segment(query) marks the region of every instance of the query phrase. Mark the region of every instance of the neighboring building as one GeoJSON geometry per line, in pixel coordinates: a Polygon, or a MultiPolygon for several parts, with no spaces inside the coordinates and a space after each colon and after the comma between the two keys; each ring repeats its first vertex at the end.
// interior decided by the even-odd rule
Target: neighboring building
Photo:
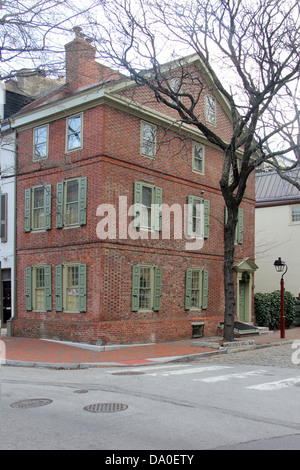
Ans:
{"type": "MultiPolygon", "coordinates": [[[[255,283],[255,292],[271,292],[280,288],[280,280],[281,276],[275,271],[274,262],[279,256],[288,266],[288,271],[284,277],[286,290],[291,291],[297,298],[300,292],[300,252],[299,248],[300,232],[300,192],[296,187],[284,180],[275,172],[258,172],[256,175],[256,183],[255,238],[256,259],[259,269],[256,274],[255,283]]],[[[300,168],[289,171],[289,176],[300,182],[300,168]]]]}
{"type": "Polygon", "coordinates": [[[62,80],[56,80],[50,79],[39,73],[33,73],[25,69],[17,73],[16,79],[11,79],[5,82],[0,82],[0,159],[1,169],[0,182],[1,204],[1,222],[0,255],[1,274],[0,289],[1,298],[0,305],[0,319],[2,327],[6,326],[8,320],[14,315],[15,299],[14,279],[15,273],[15,223],[16,213],[15,198],[16,166],[15,162],[16,148],[16,133],[10,126],[9,118],[21,110],[22,108],[44,92],[54,88],[62,84],[62,80]]]}
{"type": "MultiPolygon", "coordinates": [[[[95,48],[83,39],[78,37],[66,46],[66,84],[27,106],[9,121],[17,134],[18,150],[17,217],[17,316],[14,321],[14,334],[22,336],[57,338],[64,340],[110,343],[128,343],[151,342],[191,337],[193,322],[205,322],[205,334],[214,334],[224,317],[223,264],[224,203],[218,184],[224,158],[222,152],[209,143],[195,127],[178,124],[175,111],[156,101],[147,87],[137,87],[134,82],[95,61],[95,48]],[[175,211],[168,224],[160,207],[162,203],[175,211]],[[183,234],[184,223],[190,239],[183,234]],[[185,204],[188,209],[186,219],[183,212],[185,204]],[[203,211],[194,210],[198,204],[203,211]]],[[[239,216],[236,245],[237,318],[250,323],[253,319],[254,227],[254,175],[249,181],[239,216]]],[[[232,126],[225,99],[219,94],[213,95],[208,85],[196,112],[205,116],[208,123],[225,139],[230,137],[232,126]]],[[[201,63],[197,56],[187,58],[188,65],[195,75],[201,75],[201,63]]],[[[175,61],[170,67],[175,71],[178,66],[175,61]]]]}

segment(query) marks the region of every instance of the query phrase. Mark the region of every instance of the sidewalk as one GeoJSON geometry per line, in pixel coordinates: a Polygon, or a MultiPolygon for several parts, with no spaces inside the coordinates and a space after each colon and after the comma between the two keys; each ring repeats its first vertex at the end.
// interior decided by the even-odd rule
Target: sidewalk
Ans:
{"type": "Polygon", "coordinates": [[[221,337],[205,337],[197,339],[193,338],[189,339],[158,344],[99,346],[94,346],[86,344],[72,343],[40,339],[17,337],[8,337],[2,334],[1,339],[1,362],[6,365],[57,368],[77,368],[144,365],[158,363],[163,363],[181,360],[192,360],[196,357],[224,353],[234,350],[242,350],[275,345],[300,339],[300,327],[286,329],[285,339],[280,339],[280,331],[270,332],[258,335],[250,335],[246,337],[236,338],[235,345],[238,341],[240,346],[232,348],[228,346],[220,349],[216,343],[221,341],[221,337]],[[6,350],[2,353],[3,342],[6,350]]]}

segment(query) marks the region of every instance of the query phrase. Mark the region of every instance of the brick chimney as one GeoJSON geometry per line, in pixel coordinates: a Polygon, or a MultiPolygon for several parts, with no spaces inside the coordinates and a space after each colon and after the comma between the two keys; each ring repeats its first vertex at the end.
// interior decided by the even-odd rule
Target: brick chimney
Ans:
{"type": "Polygon", "coordinates": [[[65,45],[66,59],[66,82],[69,86],[69,90],[72,92],[82,87],[91,86],[95,84],[109,80],[117,80],[123,77],[122,75],[115,71],[95,61],[95,55],[96,49],[84,35],[81,31],[80,27],[73,28],[76,35],[75,39],[69,43],[65,45]]]}
{"type": "Polygon", "coordinates": [[[76,28],[76,36],[74,40],[65,45],[66,59],[66,82],[69,86],[71,92],[81,87],[96,84],[99,80],[99,74],[98,65],[95,60],[95,48],[86,40],[80,32],[81,28],[76,28]]]}

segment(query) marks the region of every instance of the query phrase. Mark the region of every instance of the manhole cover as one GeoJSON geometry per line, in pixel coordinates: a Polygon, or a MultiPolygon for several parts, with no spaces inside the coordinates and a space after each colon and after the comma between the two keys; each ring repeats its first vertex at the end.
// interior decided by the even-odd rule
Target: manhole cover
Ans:
{"type": "Polygon", "coordinates": [[[34,408],[44,406],[49,404],[52,403],[52,400],[48,399],[41,398],[38,398],[34,399],[26,399],[15,402],[10,405],[13,408],[34,408]]]}
{"type": "Polygon", "coordinates": [[[88,390],[80,389],[78,390],[74,390],[73,393],[76,393],[81,394],[88,393],[88,390]]]}
{"type": "Polygon", "coordinates": [[[87,411],[95,413],[108,413],[122,411],[128,408],[129,407],[125,404],[121,403],[97,403],[89,405],[88,405],[83,408],[86,412],[87,411]]]}

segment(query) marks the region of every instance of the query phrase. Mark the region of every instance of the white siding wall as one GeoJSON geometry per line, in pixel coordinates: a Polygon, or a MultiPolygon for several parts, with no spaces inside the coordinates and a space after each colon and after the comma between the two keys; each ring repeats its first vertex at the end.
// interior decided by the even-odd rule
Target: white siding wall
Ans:
{"type": "Polygon", "coordinates": [[[288,271],[284,277],[285,283],[285,289],[291,292],[297,297],[300,292],[300,223],[295,224],[291,224],[290,205],[283,205],[271,207],[256,208],[255,213],[256,239],[256,262],[259,267],[255,275],[255,292],[271,292],[280,288],[280,283],[281,275],[275,271],[274,262],[279,256],[288,264],[288,271]]]}

